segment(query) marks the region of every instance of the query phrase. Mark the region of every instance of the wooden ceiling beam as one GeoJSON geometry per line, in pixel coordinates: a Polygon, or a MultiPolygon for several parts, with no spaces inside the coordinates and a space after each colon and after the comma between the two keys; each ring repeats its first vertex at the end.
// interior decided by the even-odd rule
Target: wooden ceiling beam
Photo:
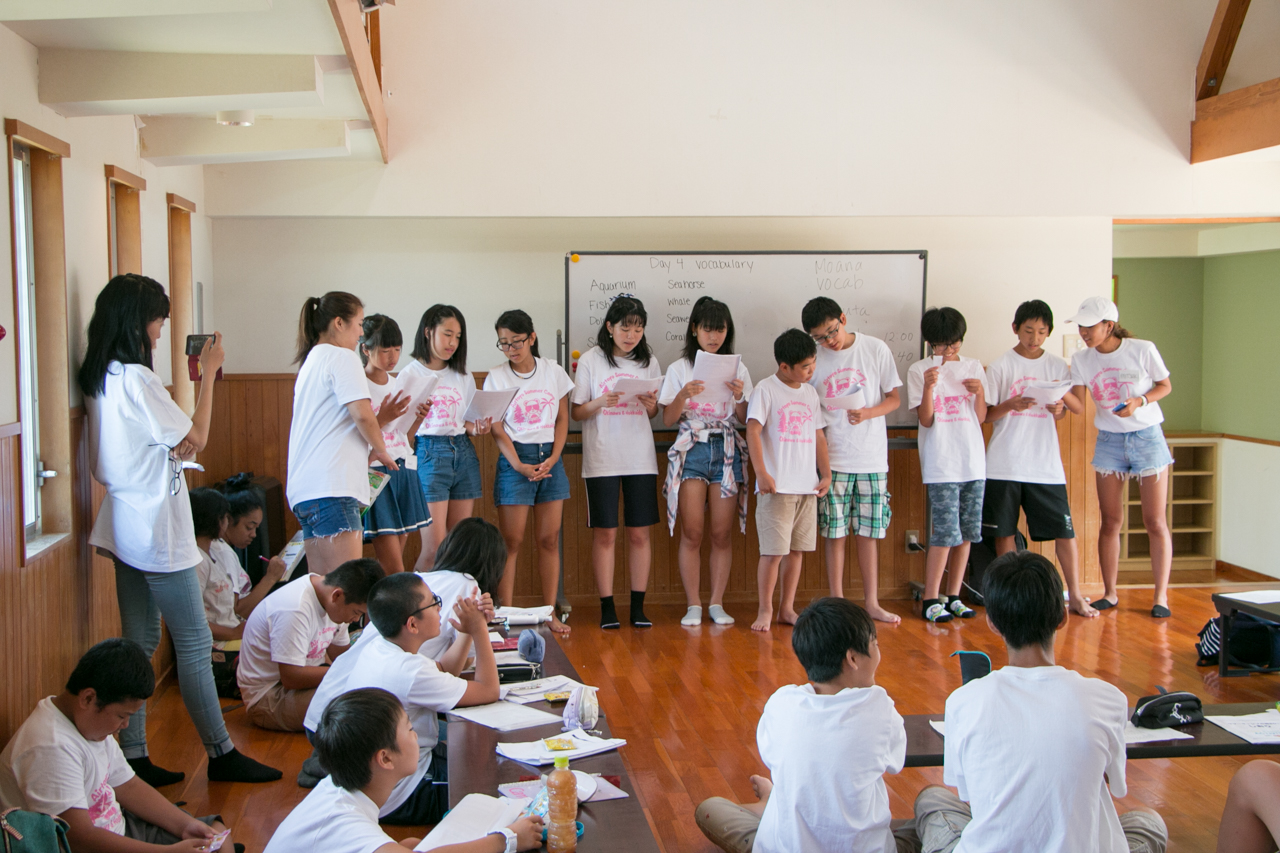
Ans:
{"type": "Polygon", "coordinates": [[[1219,94],[1251,0],[1219,0],[1197,67],[1196,80],[1196,100],[1200,101],[1219,94]]]}
{"type": "Polygon", "coordinates": [[[388,125],[379,73],[374,66],[374,61],[365,28],[359,0],[327,0],[346,53],[360,94],[378,142],[383,161],[389,163],[388,125]]]}
{"type": "Polygon", "coordinates": [[[1280,145],[1280,77],[1251,86],[1201,100],[1196,104],[1196,117],[1191,126],[1191,162],[1195,163],[1280,145]]]}

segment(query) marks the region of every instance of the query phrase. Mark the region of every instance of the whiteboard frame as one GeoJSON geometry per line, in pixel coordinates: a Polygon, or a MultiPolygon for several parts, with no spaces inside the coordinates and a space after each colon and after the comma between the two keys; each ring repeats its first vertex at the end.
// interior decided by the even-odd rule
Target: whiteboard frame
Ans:
{"type": "MultiPolygon", "coordinates": [[[[584,256],[635,256],[639,255],[656,256],[694,256],[707,255],[730,256],[821,255],[917,255],[922,262],[921,299],[920,317],[927,310],[928,288],[928,249],[902,249],[898,250],[789,250],[711,251],[707,250],[687,251],[666,250],[658,251],[570,251],[565,254],[565,332],[566,338],[571,328],[570,315],[572,302],[570,291],[570,275],[573,255],[584,256]]],[[[562,368],[569,374],[572,360],[567,340],[562,352],[558,351],[557,356],[562,368]]],[[[570,433],[581,432],[581,424],[576,426],[570,418],[570,433]]],[[[902,426],[889,425],[889,429],[916,429],[918,425],[902,426]]],[[[924,357],[925,343],[922,336],[920,341],[919,356],[924,357]]]]}

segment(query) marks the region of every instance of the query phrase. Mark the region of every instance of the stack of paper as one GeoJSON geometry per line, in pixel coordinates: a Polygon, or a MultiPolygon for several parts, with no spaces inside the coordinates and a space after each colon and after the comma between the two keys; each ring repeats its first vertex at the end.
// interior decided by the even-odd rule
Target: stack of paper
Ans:
{"type": "Polygon", "coordinates": [[[507,701],[524,704],[542,701],[547,693],[572,691],[573,689],[583,685],[563,675],[557,675],[537,680],[502,686],[508,690],[504,697],[507,701]]]}
{"type": "Polygon", "coordinates": [[[498,798],[478,793],[472,793],[463,798],[414,849],[418,851],[430,851],[444,846],[478,840],[497,830],[508,826],[516,821],[530,800],[498,798]]]}
{"type": "Polygon", "coordinates": [[[1270,709],[1260,713],[1234,716],[1206,716],[1205,719],[1251,744],[1267,744],[1280,743],[1280,711],[1270,709]]]}
{"type": "Polygon", "coordinates": [[[1280,603],[1280,589],[1264,589],[1254,591],[1231,593],[1224,593],[1223,596],[1238,601],[1256,604],[1269,604],[1280,603]]]}
{"type": "Polygon", "coordinates": [[[663,376],[649,379],[624,378],[618,380],[613,387],[613,391],[621,395],[617,405],[622,406],[638,402],[638,397],[643,394],[657,394],[661,387],[663,376]]]}
{"type": "Polygon", "coordinates": [[[719,403],[732,401],[733,395],[727,384],[736,381],[741,355],[721,355],[698,350],[695,360],[691,380],[703,382],[703,391],[696,396],[699,403],[719,403]]]}
{"type": "Polygon", "coordinates": [[[539,607],[523,608],[504,606],[496,609],[496,619],[506,620],[509,626],[534,625],[544,622],[550,622],[552,618],[554,605],[548,605],[539,607]]]}
{"type": "Polygon", "coordinates": [[[464,420],[468,422],[474,422],[487,419],[494,423],[502,420],[510,403],[519,389],[517,386],[503,390],[477,390],[464,416],[464,420]]]}
{"type": "MultiPolygon", "coordinates": [[[[543,740],[518,743],[497,743],[497,752],[505,757],[533,766],[552,764],[557,757],[566,757],[571,760],[591,756],[616,749],[626,744],[626,740],[617,738],[606,739],[589,735],[580,728],[571,731],[561,736],[573,741],[576,748],[569,750],[549,750],[543,740]]],[[[526,708],[522,710],[534,710],[526,708]]]]}
{"type": "Polygon", "coordinates": [[[1186,739],[1191,739],[1192,735],[1170,728],[1149,729],[1137,727],[1131,722],[1125,722],[1124,738],[1126,745],[1153,742],[1186,739]]]}
{"type": "Polygon", "coordinates": [[[449,714],[500,731],[512,731],[524,728],[562,722],[560,716],[512,702],[501,701],[485,705],[450,709],[449,714]]]}

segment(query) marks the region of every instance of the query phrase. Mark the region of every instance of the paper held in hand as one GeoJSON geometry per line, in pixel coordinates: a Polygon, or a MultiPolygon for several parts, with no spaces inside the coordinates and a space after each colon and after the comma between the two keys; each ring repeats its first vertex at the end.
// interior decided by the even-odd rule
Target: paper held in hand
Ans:
{"type": "Polygon", "coordinates": [[[1069,380],[1061,381],[1034,381],[1025,385],[1021,395],[1033,399],[1038,406],[1046,407],[1062,399],[1072,386],[1069,380]]]}
{"type": "Polygon", "coordinates": [[[525,806],[530,802],[528,798],[496,798],[482,793],[471,793],[464,797],[432,830],[414,849],[418,851],[430,851],[447,845],[458,844],[479,840],[500,828],[509,826],[517,820],[525,806]]]}
{"type": "Polygon", "coordinates": [[[502,420],[508,407],[519,389],[514,387],[501,390],[477,390],[464,416],[464,421],[471,422],[488,419],[492,422],[497,422],[502,420]]]}
{"type": "Polygon", "coordinates": [[[698,350],[695,360],[691,380],[703,382],[704,389],[697,397],[698,403],[715,403],[732,402],[733,394],[727,384],[736,380],[741,357],[737,355],[721,355],[698,350]]]}
{"type": "Polygon", "coordinates": [[[866,408],[866,403],[865,392],[860,386],[851,393],[843,396],[824,399],[823,404],[827,409],[832,411],[841,410],[856,410],[866,408]]]}
{"type": "MultiPolygon", "coordinates": [[[[400,371],[393,382],[389,382],[387,396],[393,397],[398,393],[409,400],[409,405],[404,414],[385,426],[384,431],[389,432],[393,431],[408,436],[408,431],[417,417],[416,413],[418,406],[429,401],[440,379],[436,374],[422,375],[419,371],[400,371]]],[[[373,400],[375,404],[381,405],[383,400],[373,400]]]]}
{"type": "Polygon", "coordinates": [[[642,394],[657,394],[663,381],[662,377],[648,379],[623,378],[617,381],[612,390],[622,395],[617,402],[619,406],[638,402],[638,397],[642,394]]]}

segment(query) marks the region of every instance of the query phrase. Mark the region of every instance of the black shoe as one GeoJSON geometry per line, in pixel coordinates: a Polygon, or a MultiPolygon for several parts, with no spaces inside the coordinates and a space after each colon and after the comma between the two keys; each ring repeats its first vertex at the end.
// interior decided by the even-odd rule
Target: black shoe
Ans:
{"type": "Polygon", "coordinates": [[[630,623],[633,627],[651,627],[652,623],[643,612],[643,604],[645,596],[645,591],[633,591],[631,592],[630,623]]]}
{"type": "Polygon", "coordinates": [[[281,779],[283,775],[281,771],[258,762],[240,753],[234,748],[229,752],[219,757],[211,757],[208,762],[207,775],[210,781],[258,783],[275,781],[281,779]]]}
{"type": "Polygon", "coordinates": [[[185,778],[185,773],[165,769],[154,765],[147,756],[126,760],[137,776],[153,788],[174,784],[181,781],[185,778]]]}
{"type": "Polygon", "coordinates": [[[1159,605],[1154,605],[1151,611],[1151,616],[1154,618],[1167,618],[1171,617],[1171,612],[1169,608],[1159,605]]]}
{"type": "Polygon", "coordinates": [[[618,629],[620,626],[612,596],[601,597],[601,616],[600,627],[603,629],[618,629]]]}

